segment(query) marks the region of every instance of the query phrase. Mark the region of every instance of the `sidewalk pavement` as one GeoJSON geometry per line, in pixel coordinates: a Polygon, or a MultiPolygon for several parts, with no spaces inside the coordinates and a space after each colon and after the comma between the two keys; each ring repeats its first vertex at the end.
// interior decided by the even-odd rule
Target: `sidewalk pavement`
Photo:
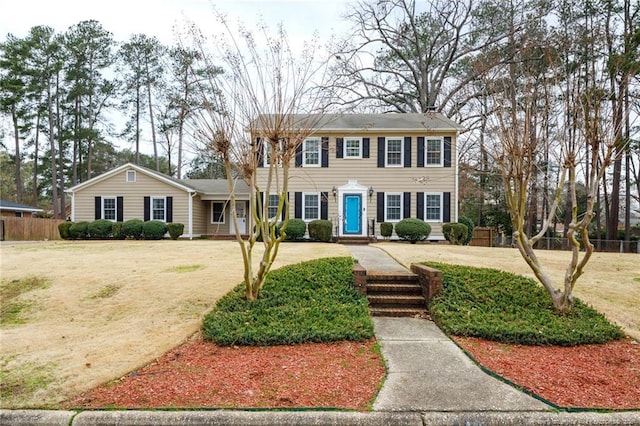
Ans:
{"type": "MultiPolygon", "coordinates": [[[[0,410],[0,425],[70,425],[74,426],[95,425],[247,425],[438,425],[496,426],[519,425],[640,425],[640,412],[597,413],[593,412],[556,412],[553,408],[486,374],[478,367],[431,321],[415,318],[393,318],[375,317],[374,330],[388,368],[387,378],[374,403],[372,412],[310,411],[204,410],[182,411],[93,411],[0,410]]],[[[407,271],[381,249],[365,246],[348,246],[353,255],[365,269],[391,273],[407,271]]]]}

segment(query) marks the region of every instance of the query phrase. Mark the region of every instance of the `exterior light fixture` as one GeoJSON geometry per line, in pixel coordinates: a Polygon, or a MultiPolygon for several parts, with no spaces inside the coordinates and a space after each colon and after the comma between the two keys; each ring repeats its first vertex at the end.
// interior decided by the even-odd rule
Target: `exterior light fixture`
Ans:
{"type": "Polygon", "coordinates": [[[334,197],[335,199],[337,196],[337,190],[336,186],[333,186],[332,189],[332,194],[334,197]]]}
{"type": "Polygon", "coordinates": [[[371,199],[374,193],[374,189],[371,185],[368,190],[368,195],[370,200],[371,199]]]}

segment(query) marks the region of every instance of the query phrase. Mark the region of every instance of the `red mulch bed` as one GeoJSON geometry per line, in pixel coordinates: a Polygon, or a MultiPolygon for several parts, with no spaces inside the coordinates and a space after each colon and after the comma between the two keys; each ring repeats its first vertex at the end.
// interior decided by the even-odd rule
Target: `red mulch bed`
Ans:
{"type": "Polygon", "coordinates": [[[640,344],[629,339],[625,339],[604,344],[569,347],[547,346],[531,346],[504,344],[476,338],[454,337],[454,340],[487,369],[561,407],[601,409],[640,409],[640,344]]]}
{"type": "Polygon", "coordinates": [[[111,407],[144,408],[179,407],[256,408],[318,407],[366,410],[376,394],[385,375],[384,365],[375,347],[375,341],[264,347],[223,347],[198,339],[181,345],[147,366],[115,381],[98,387],[68,401],[63,405],[68,408],[100,408],[111,407]]]}
{"type": "MultiPolygon", "coordinates": [[[[98,408],[111,407],[144,408],[164,407],[269,408],[309,407],[366,410],[373,400],[385,374],[384,366],[374,347],[376,341],[265,347],[220,347],[202,340],[194,340],[178,347],[149,365],[126,376],[77,396],[64,404],[65,408],[98,408]]],[[[488,369],[560,407],[607,409],[640,409],[640,345],[627,339],[600,345],[589,345],[574,347],[508,345],[475,338],[454,337],[455,341],[488,369]]]]}

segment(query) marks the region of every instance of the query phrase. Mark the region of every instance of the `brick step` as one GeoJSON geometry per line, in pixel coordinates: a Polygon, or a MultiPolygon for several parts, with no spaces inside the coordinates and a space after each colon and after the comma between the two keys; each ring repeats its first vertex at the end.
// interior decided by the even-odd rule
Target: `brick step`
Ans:
{"type": "Polygon", "coordinates": [[[367,295],[391,295],[401,293],[401,294],[418,295],[422,295],[422,287],[417,283],[375,283],[371,284],[367,284],[367,295]]]}
{"type": "Polygon", "coordinates": [[[370,307],[370,314],[373,316],[400,317],[428,317],[428,313],[426,309],[416,308],[386,308],[370,307]]]}
{"type": "Polygon", "coordinates": [[[381,274],[378,273],[374,274],[367,274],[367,284],[418,284],[418,277],[416,274],[408,273],[399,273],[381,274]]]}
{"type": "Polygon", "coordinates": [[[424,297],[415,295],[366,295],[370,306],[381,307],[412,307],[416,306],[424,309],[426,305],[424,297]]]}

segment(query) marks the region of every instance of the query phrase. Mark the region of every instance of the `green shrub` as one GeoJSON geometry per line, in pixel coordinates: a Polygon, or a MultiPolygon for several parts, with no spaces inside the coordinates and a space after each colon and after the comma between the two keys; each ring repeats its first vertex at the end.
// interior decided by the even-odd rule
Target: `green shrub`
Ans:
{"type": "Polygon", "coordinates": [[[380,231],[382,236],[386,238],[388,238],[392,236],[393,230],[393,223],[387,222],[384,222],[380,223],[380,231]]]}
{"type": "Polygon", "coordinates": [[[423,220],[416,218],[406,218],[398,222],[395,226],[395,231],[399,238],[409,241],[413,244],[419,241],[425,240],[430,234],[431,230],[431,226],[423,220]]]}
{"type": "Polygon", "coordinates": [[[88,236],[88,228],[89,222],[83,221],[79,221],[81,222],[76,222],[72,224],[69,228],[69,235],[71,239],[86,239],[88,236]]]}
{"type": "Polygon", "coordinates": [[[124,239],[125,237],[124,233],[123,232],[123,223],[121,222],[113,222],[112,225],[112,237],[115,239],[124,239]]]}
{"type": "Polygon", "coordinates": [[[58,227],[59,233],[61,238],[67,240],[65,239],[70,239],[69,229],[73,224],[73,222],[67,221],[59,224],[58,227]]]}
{"type": "Polygon", "coordinates": [[[166,223],[161,221],[156,220],[152,220],[143,223],[142,232],[143,238],[147,240],[155,240],[162,239],[167,231],[167,227],[166,223]]]}
{"type": "Polygon", "coordinates": [[[105,219],[99,219],[92,222],[88,224],[88,233],[90,238],[101,239],[108,239],[112,234],[113,222],[105,219]]]}
{"type": "Polygon", "coordinates": [[[244,284],[239,285],[220,299],[213,310],[203,320],[203,336],[221,345],[279,345],[312,342],[326,342],[346,340],[359,341],[367,340],[373,337],[373,326],[368,311],[367,300],[352,287],[352,275],[353,259],[349,257],[319,259],[285,267],[272,271],[268,276],[258,301],[248,302],[244,295],[244,284]]]}
{"type": "Polygon", "coordinates": [[[167,229],[171,239],[176,240],[183,234],[184,228],[184,224],[180,223],[167,223],[167,229]]]}
{"type": "Polygon", "coordinates": [[[139,219],[131,219],[124,222],[122,228],[122,232],[125,238],[129,237],[137,240],[142,238],[142,229],[144,222],[139,219]]]}
{"type": "MultiPolygon", "coordinates": [[[[285,240],[298,240],[303,238],[306,232],[306,222],[301,219],[294,218],[288,220],[286,228],[284,230],[286,235],[285,240]]],[[[278,231],[282,231],[282,224],[278,224],[278,231]]]]}
{"type": "Polygon", "coordinates": [[[494,269],[469,267],[430,262],[426,264],[443,272],[443,291],[433,299],[429,309],[432,317],[439,327],[449,334],[484,338],[501,342],[531,345],[553,345],[570,346],[584,344],[601,343],[622,338],[623,334],[619,328],[607,321],[605,317],[589,306],[575,298],[573,311],[566,315],[559,315],[554,312],[552,302],[545,290],[532,279],[494,269]]]}
{"type": "Polygon", "coordinates": [[[459,216],[458,221],[458,223],[461,223],[467,226],[467,234],[465,238],[462,243],[464,245],[468,245],[473,237],[474,225],[474,224],[473,220],[466,216],[459,216]]]}
{"type": "Polygon", "coordinates": [[[467,228],[465,224],[459,223],[445,223],[442,227],[443,234],[446,240],[455,245],[462,245],[464,240],[467,236],[467,228]]]}
{"type": "Polygon", "coordinates": [[[308,223],[309,237],[313,240],[326,242],[330,242],[332,239],[332,232],[333,224],[328,220],[315,220],[308,223]]]}

